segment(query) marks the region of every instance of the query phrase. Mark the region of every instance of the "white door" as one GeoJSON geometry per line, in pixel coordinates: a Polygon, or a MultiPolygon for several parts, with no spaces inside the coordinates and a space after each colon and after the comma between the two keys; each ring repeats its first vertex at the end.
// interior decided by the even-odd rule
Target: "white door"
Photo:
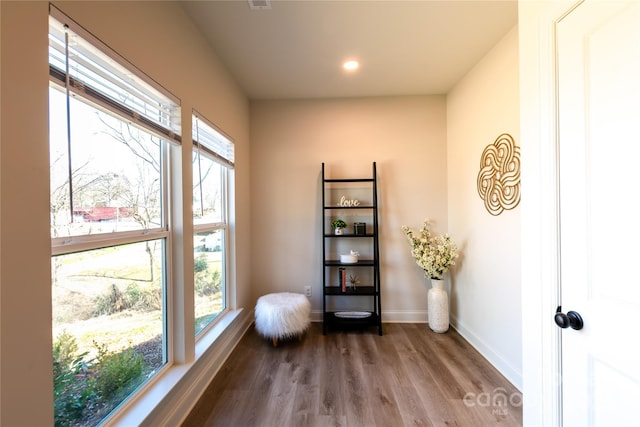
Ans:
{"type": "Polygon", "coordinates": [[[583,317],[585,327],[580,330],[562,329],[562,413],[564,426],[640,426],[640,360],[638,320],[640,316],[640,159],[640,2],[585,1],[557,22],[557,34],[559,137],[561,293],[562,312],[575,311],[583,317]]]}

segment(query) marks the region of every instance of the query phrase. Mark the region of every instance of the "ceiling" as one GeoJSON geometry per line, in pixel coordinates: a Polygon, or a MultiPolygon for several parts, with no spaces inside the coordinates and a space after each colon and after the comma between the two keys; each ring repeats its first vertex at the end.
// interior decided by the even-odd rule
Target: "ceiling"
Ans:
{"type": "Polygon", "coordinates": [[[445,94],[517,23],[517,2],[513,0],[490,1],[382,0],[297,0],[245,0],[217,1],[182,1],[183,7],[250,99],[296,99],[404,95],[445,94]],[[357,59],[361,65],[356,72],[344,72],[341,62],[351,58],[357,59]],[[251,8],[258,2],[270,5],[268,9],[251,8]]]}

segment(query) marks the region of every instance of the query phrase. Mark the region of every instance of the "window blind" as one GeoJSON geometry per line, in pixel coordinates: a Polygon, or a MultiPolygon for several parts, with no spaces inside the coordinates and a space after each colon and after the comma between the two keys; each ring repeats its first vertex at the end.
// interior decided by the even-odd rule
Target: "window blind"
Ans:
{"type": "Polygon", "coordinates": [[[193,143],[201,152],[218,161],[228,167],[233,168],[235,159],[234,146],[233,142],[227,137],[219,131],[215,129],[213,125],[209,123],[197,113],[194,113],[192,118],[194,130],[193,135],[193,143]]]}
{"type": "Polygon", "coordinates": [[[99,106],[119,115],[153,133],[177,143],[181,143],[180,114],[180,106],[178,100],[135,67],[85,31],[63,13],[51,6],[49,45],[50,79],[67,88],[72,93],[86,98],[99,106]]]}

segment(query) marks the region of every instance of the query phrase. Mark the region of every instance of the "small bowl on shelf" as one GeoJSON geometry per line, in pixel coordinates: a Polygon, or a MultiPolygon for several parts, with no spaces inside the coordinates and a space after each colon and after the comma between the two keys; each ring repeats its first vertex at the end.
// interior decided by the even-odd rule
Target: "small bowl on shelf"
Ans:
{"type": "Polygon", "coordinates": [[[350,254],[341,254],[340,257],[340,262],[346,264],[357,263],[358,261],[359,253],[352,250],[350,254]]]}

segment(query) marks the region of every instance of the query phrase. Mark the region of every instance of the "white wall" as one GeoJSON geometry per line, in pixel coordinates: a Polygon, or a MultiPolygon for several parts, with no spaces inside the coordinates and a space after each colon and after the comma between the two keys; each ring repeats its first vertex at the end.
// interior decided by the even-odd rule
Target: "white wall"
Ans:
{"type": "Polygon", "coordinates": [[[252,279],[256,295],[277,291],[291,291],[302,292],[305,285],[313,286],[312,306],[314,318],[318,318],[322,308],[321,165],[325,161],[328,177],[371,177],[372,162],[377,161],[379,184],[380,250],[383,321],[426,321],[426,282],[419,267],[413,262],[401,226],[419,227],[425,217],[434,218],[438,229],[446,230],[447,214],[445,100],[443,96],[416,96],[306,101],[263,101],[251,103],[251,133],[252,253],[252,279]]]}
{"type": "Polygon", "coordinates": [[[451,303],[452,322],[465,338],[469,341],[515,385],[520,388],[522,383],[522,364],[520,234],[520,207],[493,216],[486,210],[477,190],[477,182],[481,155],[486,146],[493,143],[500,134],[509,133],[520,147],[519,125],[518,33],[515,27],[463,78],[447,96],[448,215],[449,231],[463,252],[452,276],[451,303]]]}
{"type": "MultiPolygon", "coordinates": [[[[43,1],[25,2],[1,1],[1,87],[0,192],[2,196],[0,234],[1,271],[0,344],[0,426],[53,426],[50,265],[48,123],[48,3],[43,1]]],[[[250,262],[249,135],[249,103],[204,40],[195,30],[177,2],[84,2],[55,2],[59,8],[182,100],[184,151],[185,159],[182,166],[182,187],[189,198],[191,190],[190,151],[190,117],[193,106],[232,137],[236,145],[236,216],[237,294],[233,305],[245,308],[245,322],[251,319],[252,300],[249,279],[250,262]]],[[[194,289],[186,272],[193,268],[192,242],[178,236],[173,248],[180,262],[175,266],[173,287],[194,289]]],[[[178,215],[184,215],[183,227],[190,228],[190,201],[178,215]]],[[[171,325],[189,332],[185,341],[193,340],[188,323],[171,325]]],[[[180,356],[187,362],[194,357],[193,348],[180,356]]],[[[192,381],[187,390],[192,392],[196,387],[192,381]]],[[[211,377],[200,372],[205,381],[211,377]]],[[[170,406],[185,396],[180,395],[170,406]]]]}

